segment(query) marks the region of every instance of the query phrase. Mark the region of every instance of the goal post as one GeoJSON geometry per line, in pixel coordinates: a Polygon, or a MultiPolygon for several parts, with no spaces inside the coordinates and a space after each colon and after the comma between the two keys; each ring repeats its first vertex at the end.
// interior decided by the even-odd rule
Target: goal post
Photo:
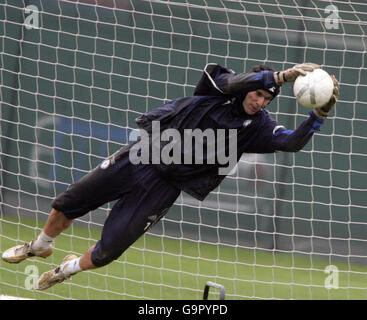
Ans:
{"type": "MultiPolygon", "coordinates": [[[[339,102],[320,130],[301,152],[243,156],[232,174],[201,203],[183,192],[167,215],[115,262],[103,268],[76,275],[73,279],[42,293],[33,291],[34,278],[39,274],[58,264],[66,252],[81,254],[99,239],[101,230],[112,204],[105,205],[81,218],[58,238],[54,255],[46,259],[30,259],[20,265],[10,265],[0,260],[0,295],[44,299],[201,299],[205,283],[219,283],[225,287],[226,299],[365,299],[367,295],[367,253],[366,179],[367,135],[367,74],[365,60],[367,49],[367,5],[364,1],[280,0],[275,1],[191,0],[156,1],[134,0],[65,0],[43,1],[0,0],[0,115],[0,253],[10,246],[33,239],[41,231],[48,216],[52,199],[121,147],[135,138],[135,118],[171,99],[191,95],[207,63],[218,63],[241,73],[258,64],[266,64],[280,71],[302,62],[315,62],[335,76],[341,85],[339,102]]],[[[308,115],[308,110],[297,103],[292,92],[292,86],[285,84],[279,96],[267,107],[270,114],[282,125],[294,130],[308,115]]]]}

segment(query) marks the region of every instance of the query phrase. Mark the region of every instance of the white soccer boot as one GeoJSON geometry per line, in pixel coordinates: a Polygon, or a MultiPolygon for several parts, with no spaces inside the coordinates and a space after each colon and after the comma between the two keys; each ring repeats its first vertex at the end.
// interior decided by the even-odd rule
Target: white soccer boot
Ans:
{"type": "Polygon", "coordinates": [[[32,247],[33,241],[25,243],[24,244],[15,246],[6,250],[2,255],[2,259],[7,262],[10,263],[18,263],[30,257],[34,257],[35,256],[39,257],[46,258],[51,255],[53,251],[53,247],[51,246],[50,246],[46,248],[41,248],[36,250],[32,249],[32,247]]]}
{"type": "Polygon", "coordinates": [[[58,283],[60,283],[67,279],[68,279],[72,276],[70,275],[66,275],[64,272],[65,267],[69,261],[78,258],[76,255],[72,254],[65,256],[60,265],[57,267],[42,274],[38,280],[36,289],[39,290],[45,290],[49,288],[58,283]]]}

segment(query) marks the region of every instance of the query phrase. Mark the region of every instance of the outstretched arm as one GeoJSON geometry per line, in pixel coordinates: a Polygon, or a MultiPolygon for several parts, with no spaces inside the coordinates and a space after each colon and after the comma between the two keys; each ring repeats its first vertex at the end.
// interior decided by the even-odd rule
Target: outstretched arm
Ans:
{"type": "Polygon", "coordinates": [[[333,75],[332,77],[334,84],[333,96],[332,96],[327,104],[319,108],[310,110],[308,119],[302,122],[300,126],[295,130],[288,130],[283,126],[279,125],[267,114],[267,119],[261,134],[258,137],[248,152],[253,152],[262,153],[279,151],[292,152],[296,152],[304,148],[304,147],[316,131],[320,131],[320,128],[329,113],[335,105],[339,95],[339,84],[333,75]]]}
{"type": "Polygon", "coordinates": [[[233,94],[243,93],[245,91],[255,91],[259,89],[268,89],[272,88],[276,85],[274,80],[273,71],[269,70],[263,70],[258,72],[250,72],[235,74],[223,74],[217,77],[217,82],[218,86],[224,93],[233,94]]]}
{"type": "Polygon", "coordinates": [[[255,91],[259,89],[265,89],[273,93],[275,97],[279,91],[279,87],[286,82],[293,82],[300,75],[305,75],[307,71],[311,71],[321,66],[310,63],[305,63],[303,64],[297,65],[284,71],[273,72],[273,69],[263,66],[256,66],[250,72],[238,73],[217,64],[207,64],[203,73],[195,89],[194,95],[231,95],[244,97],[248,92],[255,91]]]}
{"type": "Polygon", "coordinates": [[[295,130],[288,130],[282,126],[276,126],[273,130],[272,134],[271,145],[274,151],[295,152],[302,150],[311,138],[316,131],[320,131],[320,128],[324,121],[315,116],[314,112],[310,110],[309,114],[309,118],[302,122],[300,126],[295,130]]]}
{"type": "Polygon", "coordinates": [[[260,70],[257,72],[252,71],[238,74],[229,69],[216,64],[208,64],[205,68],[203,73],[195,89],[194,95],[234,95],[236,96],[241,95],[246,95],[247,92],[254,91],[261,89],[270,89],[278,86],[275,82],[272,70],[260,70]]]}
{"type": "MultiPolygon", "coordinates": [[[[320,130],[320,126],[327,117],[329,113],[335,105],[339,95],[339,84],[334,75],[331,75],[334,85],[333,94],[328,103],[321,107],[309,111],[310,117],[299,126],[296,131],[286,130],[281,130],[275,131],[273,141],[275,150],[296,152],[302,149],[307,143],[315,132],[320,130]]],[[[320,67],[318,65],[310,63],[306,63],[294,67],[283,72],[279,72],[274,75],[276,79],[283,79],[283,81],[295,81],[298,75],[299,75],[306,71],[311,71],[320,67]]]]}
{"type": "Polygon", "coordinates": [[[315,132],[320,130],[321,125],[323,124],[323,120],[319,119],[311,110],[307,119],[303,121],[299,127],[295,130],[290,130],[279,124],[267,113],[266,116],[265,124],[261,129],[261,131],[246,151],[248,153],[272,153],[277,151],[290,152],[297,152],[304,148],[304,147],[312,137],[315,132]]]}

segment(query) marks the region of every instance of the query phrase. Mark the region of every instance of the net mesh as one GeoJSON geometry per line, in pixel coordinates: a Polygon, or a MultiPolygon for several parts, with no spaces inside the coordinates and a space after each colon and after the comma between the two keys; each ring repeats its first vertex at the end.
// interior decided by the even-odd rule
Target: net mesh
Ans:
{"type": "MultiPolygon", "coordinates": [[[[367,114],[367,76],[365,63],[367,23],[367,4],[363,1],[304,1],[300,0],[254,1],[199,0],[177,1],[106,0],[102,1],[38,1],[0,0],[1,98],[1,193],[0,250],[30,240],[39,234],[49,213],[51,200],[127,142],[134,132],[136,117],[171,99],[191,95],[206,63],[217,63],[242,73],[257,64],[266,64],[277,70],[283,70],[297,63],[314,62],[336,76],[341,86],[339,103],[322,128],[303,150],[295,154],[247,155],[242,157],[235,171],[202,203],[182,193],[165,218],[136,243],[118,260],[106,267],[76,275],[74,279],[42,293],[32,291],[36,275],[57,265],[67,252],[81,254],[99,239],[101,228],[113,204],[108,204],[80,219],[57,239],[55,254],[46,260],[33,259],[16,266],[0,262],[0,294],[39,298],[107,299],[111,298],[176,299],[201,299],[206,280],[224,284],[227,298],[300,299],[366,298],[366,222],[365,212],[367,134],[365,129],[367,114]]],[[[280,96],[269,106],[269,112],[281,124],[292,130],[307,117],[307,109],[297,104],[292,92],[292,85],[283,86],[280,96]]]]}

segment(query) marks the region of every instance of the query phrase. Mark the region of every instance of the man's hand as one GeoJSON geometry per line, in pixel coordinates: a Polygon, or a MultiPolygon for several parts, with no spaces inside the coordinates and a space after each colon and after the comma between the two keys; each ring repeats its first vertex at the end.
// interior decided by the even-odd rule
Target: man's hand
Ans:
{"type": "Polygon", "coordinates": [[[285,82],[294,82],[299,75],[303,75],[302,76],[306,75],[306,72],[310,72],[316,69],[322,68],[318,65],[313,63],[304,63],[302,64],[298,64],[293,67],[288,69],[284,71],[279,71],[274,73],[274,79],[276,83],[276,84],[281,85],[285,82]]]}
{"type": "Polygon", "coordinates": [[[331,76],[334,84],[333,94],[328,103],[322,107],[316,108],[313,111],[316,116],[320,119],[325,120],[327,117],[329,113],[336,103],[339,95],[339,84],[334,75],[331,76]]]}

